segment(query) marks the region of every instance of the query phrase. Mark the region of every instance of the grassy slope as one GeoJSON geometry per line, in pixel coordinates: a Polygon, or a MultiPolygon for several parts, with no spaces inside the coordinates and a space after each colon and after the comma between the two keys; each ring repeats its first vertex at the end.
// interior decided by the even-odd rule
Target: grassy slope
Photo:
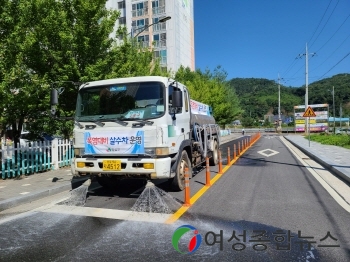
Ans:
{"type": "Polygon", "coordinates": [[[321,143],[321,144],[332,145],[338,146],[350,149],[350,135],[335,135],[331,134],[327,135],[327,134],[322,133],[320,134],[311,134],[310,136],[310,140],[321,143]]]}

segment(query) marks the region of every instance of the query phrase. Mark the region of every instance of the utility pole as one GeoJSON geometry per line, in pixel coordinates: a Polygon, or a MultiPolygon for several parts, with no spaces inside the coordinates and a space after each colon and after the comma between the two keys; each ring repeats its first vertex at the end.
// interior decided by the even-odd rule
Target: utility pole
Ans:
{"type": "Polygon", "coordinates": [[[334,85],[333,88],[332,92],[333,98],[333,126],[334,124],[333,128],[333,132],[335,135],[335,106],[334,91],[334,85]]]}
{"type": "Polygon", "coordinates": [[[340,117],[340,130],[342,127],[342,105],[340,102],[340,109],[339,113],[340,117]]]}
{"type": "MultiPolygon", "coordinates": [[[[299,58],[305,55],[305,85],[306,89],[305,98],[305,111],[307,110],[308,106],[308,60],[309,52],[308,54],[307,42],[306,44],[306,50],[305,54],[299,54],[299,58]]],[[[309,120],[307,117],[305,120],[305,128],[306,134],[309,134],[309,125],[308,125],[309,120]]],[[[316,54],[314,53],[310,54],[312,55],[312,56],[316,54]]]]}
{"type": "Polygon", "coordinates": [[[282,122],[280,118],[281,116],[280,100],[280,81],[281,79],[278,73],[278,125],[280,130],[281,128],[281,122],[282,122]]]}

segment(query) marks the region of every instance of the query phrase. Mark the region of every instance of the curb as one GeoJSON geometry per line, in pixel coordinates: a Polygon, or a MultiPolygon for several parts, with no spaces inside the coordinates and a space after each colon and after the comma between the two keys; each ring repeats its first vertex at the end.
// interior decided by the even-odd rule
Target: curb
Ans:
{"type": "Polygon", "coordinates": [[[5,200],[0,202],[0,212],[23,204],[29,203],[36,200],[65,191],[66,190],[70,190],[72,187],[72,185],[69,181],[69,183],[61,185],[57,187],[40,191],[34,192],[30,194],[8,199],[5,200]]]}
{"type": "Polygon", "coordinates": [[[332,165],[326,162],[320,158],[310,152],[304,148],[300,146],[286,137],[284,138],[286,139],[300,150],[305,154],[320,164],[325,167],[331,172],[336,174],[337,176],[350,183],[350,177],[345,174],[338,169],[332,165]]]}
{"type": "Polygon", "coordinates": [[[36,200],[56,194],[69,190],[71,190],[81,185],[85,180],[89,178],[90,177],[78,178],[75,180],[74,178],[70,181],[65,182],[58,186],[52,188],[34,192],[30,194],[16,197],[4,200],[5,201],[0,201],[0,212],[23,204],[29,203],[36,200]]]}

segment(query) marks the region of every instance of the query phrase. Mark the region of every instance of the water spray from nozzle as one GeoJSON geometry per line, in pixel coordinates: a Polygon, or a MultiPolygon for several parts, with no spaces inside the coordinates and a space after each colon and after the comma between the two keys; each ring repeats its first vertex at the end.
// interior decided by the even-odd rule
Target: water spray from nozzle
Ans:
{"type": "Polygon", "coordinates": [[[148,180],[146,185],[145,188],[154,188],[155,187],[154,183],[153,183],[149,180],[148,180]]]}
{"type": "Polygon", "coordinates": [[[92,185],[91,184],[91,179],[86,180],[83,184],[83,185],[88,186],[92,185]]]}

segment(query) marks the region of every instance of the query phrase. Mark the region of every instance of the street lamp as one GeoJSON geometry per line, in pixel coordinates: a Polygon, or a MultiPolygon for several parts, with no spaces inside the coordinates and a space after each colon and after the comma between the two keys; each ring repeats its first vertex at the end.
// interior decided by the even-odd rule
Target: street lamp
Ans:
{"type": "Polygon", "coordinates": [[[165,22],[171,19],[171,17],[169,16],[165,16],[167,17],[163,17],[158,20],[158,21],[147,26],[144,26],[140,32],[139,32],[134,36],[131,37],[135,38],[139,35],[144,31],[153,25],[160,23],[165,22]]]}

